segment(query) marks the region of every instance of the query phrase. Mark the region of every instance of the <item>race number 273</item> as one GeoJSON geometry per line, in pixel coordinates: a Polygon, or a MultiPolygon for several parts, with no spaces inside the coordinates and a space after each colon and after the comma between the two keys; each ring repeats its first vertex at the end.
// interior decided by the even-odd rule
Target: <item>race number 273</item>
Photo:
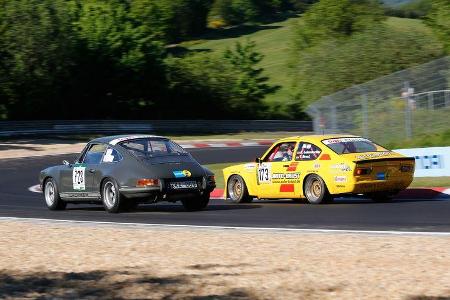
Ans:
{"type": "Polygon", "coordinates": [[[73,170],[73,189],[76,190],[85,190],[85,167],[74,167],[73,170]]]}

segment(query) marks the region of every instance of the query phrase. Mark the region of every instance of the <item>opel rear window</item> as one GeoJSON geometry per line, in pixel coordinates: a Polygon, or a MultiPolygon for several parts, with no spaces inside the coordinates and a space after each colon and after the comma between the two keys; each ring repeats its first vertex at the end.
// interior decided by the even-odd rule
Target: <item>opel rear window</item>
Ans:
{"type": "Polygon", "coordinates": [[[388,150],[380,146],[367,139],[360,137],[348,137],[346,138],[335,138],[323,140],[322,143],[338,154],[358,153],[371,152],[384,151],[388,150]]]}

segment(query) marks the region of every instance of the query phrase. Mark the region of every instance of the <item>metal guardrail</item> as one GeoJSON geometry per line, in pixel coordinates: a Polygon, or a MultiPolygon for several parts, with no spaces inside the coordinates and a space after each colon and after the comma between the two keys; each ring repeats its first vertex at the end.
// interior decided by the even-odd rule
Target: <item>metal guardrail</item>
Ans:
{"type": "Polygon", "coordinates": [[[182,134],[193,133],[197,134],[220,133],[229,133],[247,131],[297,131],[312,131],[312,121],[265,120],[138,120],[53,120],[51,121],[0,121],[0,136],[4,137],[17,136],[28,136],[67,134],[93,134],[97,133],[108,134],[147,133],[167,133],[182,134]]]}

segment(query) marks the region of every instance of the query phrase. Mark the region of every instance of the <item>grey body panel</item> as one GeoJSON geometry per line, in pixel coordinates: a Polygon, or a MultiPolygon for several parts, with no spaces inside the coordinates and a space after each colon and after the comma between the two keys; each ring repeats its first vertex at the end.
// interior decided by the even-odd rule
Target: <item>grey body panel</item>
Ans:
{"type": "Polygon", "coordinates": [[[133,155],[119,144],[108,144],[126,136],[112,136],[93,140],[88,143],[78,158],[73,164],[50,167],[41,171],[39,178],[42,188],[46,179],[50,177],[56,181],[58,190],[62,199],[69,202],[88,201],[93,202],[101,200],[101,189],[103,180],[110,178],[116,181],[119,187],[119,191],[128,198],[140,198],[153,202],[165,200],[174,201],[180,200],[181,196],[191,197],[212,192],[216,183],[208,181],[208,177],[215,174],[203,167],[188,153],[157,156],[146,158],[140,158],[133,155]],[[81,164],[85,153],[93,144],[103,144],[119,153],[122,159],[117,162],[102,162],[98,164],[81,164]],[[183,180],[197,181],[199,189],[195,190],[172,191],[168,189],[169,182],[174,181],[185,181],[183,180]],[[76,166],[81,166],[85,168],[85,190],[74,190],[73,173],[76,166]],[[160,187],[136,187],[137,180],[142,178],[160,179],[160,187]],[[188,170],[191,176],[183,178],[177,178],[174,172],[188,170]]]}

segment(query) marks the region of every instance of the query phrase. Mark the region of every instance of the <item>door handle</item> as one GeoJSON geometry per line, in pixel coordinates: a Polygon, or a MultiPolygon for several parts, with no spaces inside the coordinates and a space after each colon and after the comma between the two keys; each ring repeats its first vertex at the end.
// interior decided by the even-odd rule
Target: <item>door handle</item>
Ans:
{"type": "Polygon", "coordinates": [[[291,165],[283,165],[283,167],[289,167],[291,165]]]}
{"type": "Polygon", "coordinates": [[[95,171],[95,169],[89,169],[90,174],[91,173],[94,173],[95,171]]]}

